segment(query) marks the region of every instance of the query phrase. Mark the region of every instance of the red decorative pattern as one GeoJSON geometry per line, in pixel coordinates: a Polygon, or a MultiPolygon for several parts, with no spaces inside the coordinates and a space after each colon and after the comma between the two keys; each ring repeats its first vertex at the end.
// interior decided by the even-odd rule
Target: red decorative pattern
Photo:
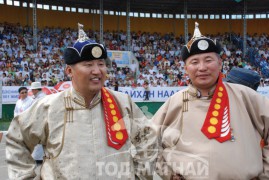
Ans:
{"type": "Polygon", "coordinates": [[[230,115],[230,111],[228,94],[224,85],[222,81],[222,76],[220,73],[217,85],[210,104],[204,123],[202,128],[201,131],[210,139],[214,138],[215,139],[221,143],[231,139],[230,115]]]}
{"type": "Polygon", "coordinates": [[[117,105],[112,95],[104,88],[102,88],[101,94],[104,111],[105,122],[106,126],[106,131],[108,143],[108,145],[118,150],[119,149],[123,146],[128,138],[128,134],[125,125],[124,121],[117,105]]]}

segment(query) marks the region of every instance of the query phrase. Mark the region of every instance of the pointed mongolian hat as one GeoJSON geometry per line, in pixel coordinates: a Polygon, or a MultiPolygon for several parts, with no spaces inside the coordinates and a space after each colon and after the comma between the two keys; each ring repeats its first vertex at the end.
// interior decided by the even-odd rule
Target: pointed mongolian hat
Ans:
{"type": "Polygon", "coordinates": [[[110,61],[107,57],[107,52],[105,47],[101,44],[97,43],[93,40],[89,39],[83,29],[83,25],[78,23],[78,38],[76,42],[71,47],[67,47],[64,52],[64,59],[66,64],[70,65],[75,64],[82,61],[89,61],[93,60],[104,59],[108,65],[109,63],[110,65],[110,61]]]}
{"type": "Polygon", "coordinates": [[[184,61],[189,57],[196,54],[199,54],[211,52],[215,52],[218,54],[220,54],[221,50],[221,45],[216,41],[202,35],[199,29],[199,25],[196,21],[195,23],[195,27],[194,34],[191,40],[185,45],[183,47],[181,51],[181,53],[183,61],[184,61]]]}

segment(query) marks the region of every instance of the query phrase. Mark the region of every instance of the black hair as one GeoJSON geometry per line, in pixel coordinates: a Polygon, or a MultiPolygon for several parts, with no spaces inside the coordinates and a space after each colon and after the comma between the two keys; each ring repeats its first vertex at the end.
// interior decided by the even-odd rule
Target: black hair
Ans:
{"type": "Polygon", "coordinates": [[[20,87],[18,90],[19,94],[22,90],[27,90],[27,91],[29,90],[25,87],[20,87]]]}

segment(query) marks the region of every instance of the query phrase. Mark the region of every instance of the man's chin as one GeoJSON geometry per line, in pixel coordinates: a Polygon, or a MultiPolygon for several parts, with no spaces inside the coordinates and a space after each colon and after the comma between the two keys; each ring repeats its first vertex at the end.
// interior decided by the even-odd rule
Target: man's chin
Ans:
{"type": "Polygon", "coordinates": [[[193,85],[199,89],[200,88],[205,89],[210,88],[214,86],[214,84],[212,85],[211,83],[206,82],[202,83],[198,83],[193,85]]]}
{"type": "Polygon", "coordinates": [[[92,86],[88,89],[90,89],[90,91],[96,91],[97,92],[101,90],[103,86],[101,85],[94,85],[96,86],[92,86]]]}

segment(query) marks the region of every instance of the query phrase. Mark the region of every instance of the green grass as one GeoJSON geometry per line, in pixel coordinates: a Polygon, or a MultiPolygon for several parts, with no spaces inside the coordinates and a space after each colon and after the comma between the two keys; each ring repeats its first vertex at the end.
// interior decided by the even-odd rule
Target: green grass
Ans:
{"type": "Polygon", "coordinates": [[[11,122],[12,118],[6,115],[7,114],[2,114],[2,119],[0,119],[0,131],[7,131],[11,122]]]}
{"type": "MultiPolygon", "coordinates": [[[[8,130],[11,120],[12,120],[15,106],[15,104],[4,104],[2,108],[2,119],[0,119],[0,131],[4,131],[8,130]]],[[[160,107],[163,103],[163,102],[139,102],[135,103],[137,104],[148,118],[155,114],[155,113],[160,107]]]]}
{"type": "Polygon", "coordinates": [[[9,127],[10,123],[10,121],[8,122],[3,122],[1,119],[0,122],[0,131],[7,131],[9,127]]]}

